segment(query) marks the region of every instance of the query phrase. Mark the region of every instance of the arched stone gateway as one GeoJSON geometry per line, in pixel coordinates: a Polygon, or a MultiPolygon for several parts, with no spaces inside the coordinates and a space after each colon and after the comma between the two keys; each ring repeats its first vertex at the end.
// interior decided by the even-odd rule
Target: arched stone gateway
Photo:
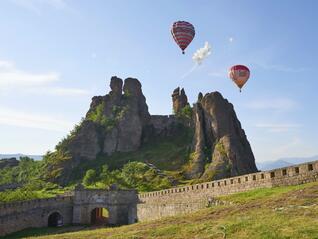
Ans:
{"type": "Polygon", "coordinates": [[[135,222],[137,217],[137,211],[136,207],[138,200],[137,194],[135,190],[118,190],[114,189],[108,190],[101,190],[85,189],[81,187],[77,187],[74,192],[73,207],[73,224],[91,224],[114,225],[121,225],[130,224],[135,222]]]}
{"type": "Polygon", "coordinates": [[[62,215],[58,212],[55,212],[51,213],[48,217],[48,227],[58,227],[63,226],[63,219],[62,215]]]}
{"type": "Polygon", "coordinates": [[[108,224],[109,215],[109,211],[105,208],[96,208],[91,211],[91,224],[96,225],[108,225],[109,223],[108,224]]]}

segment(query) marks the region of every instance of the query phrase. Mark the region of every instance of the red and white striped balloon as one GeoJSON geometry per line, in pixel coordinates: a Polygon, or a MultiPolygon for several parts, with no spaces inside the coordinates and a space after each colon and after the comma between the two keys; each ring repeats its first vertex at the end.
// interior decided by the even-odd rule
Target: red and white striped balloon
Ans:
{"type": "Polygon", "coordinates": [[[184,51],[191,42],[193,39],[195,35],[195,30],[194,26],[190,23],[185,21],[176,21],[178,22],[174,22],[171,29],[171,33],[175,41],[179,46],[181,48],[183,55],[184,53],[184,51]]]}
{"type": "Polygon", "coordinates": [[[249,79],[250,75],[250,71],[247,66],[241,65],[235,65],[230,68],[228,73],[229,75],[229,76],[240,89],[241,92],[241,89],[247,81],[249,79]]]}

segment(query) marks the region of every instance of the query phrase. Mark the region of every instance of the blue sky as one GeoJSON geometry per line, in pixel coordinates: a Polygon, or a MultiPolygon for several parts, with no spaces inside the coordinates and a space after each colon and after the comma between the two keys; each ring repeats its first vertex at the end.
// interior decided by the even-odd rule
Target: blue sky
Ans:
{"type": "Polygon", "coordinates": [[[1,0],[0,8],[0,153],[42,154],[53,149],[55,145],[87,112],[92,95],[104,95],[109,89],[109,78],[114,75],[123,78],[130,76],[138,78],[142,83],[149,109],[152,114],[171,114],[171,91],[178,86],[184,87],[190,102],[195,102],[198,92],[219,91],[233,104],[253,149],[257,161],[274,160],[281,157],[298,156],[310,156],[318,154],[317,140],[318,130],[317,92],[318,37],[317,18],[318,2],[314,0],[298,1],[280,0],[264,1],[242,0],[225,1],[198,0],[194,1],[178,0],[145,1],[62,0],[1,0]],[[177,20],[185,20],[190,22],[196,27],[196,37],[183,55],[174,42],[170,33],[171,24],[177,20]],[[245,64],[251,69],[251,77],[241,94],[227,76],[227,69],[234,64],[245,64]],[[207,40],[212,46],[212,54],[199,66],[192,71],[194,64],[192,56],[195,51],[204,45],[207,40]]]}

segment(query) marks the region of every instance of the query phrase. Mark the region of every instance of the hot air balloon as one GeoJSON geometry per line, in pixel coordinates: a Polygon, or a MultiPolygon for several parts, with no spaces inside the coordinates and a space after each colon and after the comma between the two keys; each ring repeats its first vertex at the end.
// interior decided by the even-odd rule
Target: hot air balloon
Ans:
{"type": "Polygon", "coordinates": [[[249,79],[250,75],[250,71],[247,66],[241,65],[234,65],[236,66],[232,66],[229,70],[229,76],[240,89],[240,93],[241,91],[241,89],[247,81],[249,79]]]}
{"type": "Polygon", "coordinates": [[[190,23],[185,21],[176,21],[178,22],[174,22],[171,29],[171,33],[175,41],[179,46],[181,48],[183,55],[184,53],[184,51],[191,42],[193,39],[195,35],[195,30],[194,26],[190,23]]]}

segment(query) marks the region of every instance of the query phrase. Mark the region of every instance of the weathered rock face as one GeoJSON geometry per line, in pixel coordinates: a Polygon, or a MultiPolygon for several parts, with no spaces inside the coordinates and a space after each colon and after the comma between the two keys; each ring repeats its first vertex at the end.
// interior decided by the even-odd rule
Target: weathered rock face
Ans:
{"type": "Polygon", "coordinates": [[[68,147],[69,152],[76,161],[86,160],[93,160],[100,153],[111,155],[114,152],[125,152],[137,150],[140,146],[142,141],[142,133],[144,128],[150,122],[150,117],[146,103],[146,100],[142,93],[140,82],[136,79],[132,78],[127,78],[123,84],[122,79],[112,76],[110,86],[111,89],[110,93],[104,96],[96,96],[92,98],[92,103],[84,121],[80,129],[70,143],[68,147]]]}
{"type": "Polygon", "coordinates": [[[10,158],[0,159],[0,169],[2,169],[6,167],[13,167],[18,166],[19,162],[16,158],[12,157],[14,158],[10,158]]]}
{"type": "Polygon", "coordinates": [[[193,152],[191,162],[186,175],[190,178],[196,178],[200,177],[206,180],[211,179],[216,179],[250,173],[257,171],[253,154],[250,145],[232,106],[219,92],[207,93],[202,99],[199,95],[199,101],[193,106],[193,111],[195,130],[193,145],[193,152]]]}
{"type": "Polygon", "coordinates": [[[144,95],[142,94],[140,81],[132,78],[127,78],[125,82],[123,90],[124,90],[126,97],[123,101],[123,104],[126,109],[125,113],[122,118],[119,122],[117,129],[118,129],[118,145],[116,151],[123,152],[127,152],[137,150],[140,146],[142,141],[142,137],[143,129],[149,124],[150,116],[144,95]]]}
{"type": "MultiPolygon", "coordinates": [[[[184,89],[177,88],[173,91],[172,98],[175,115],[150,115],[140,82],[133,78],[128,78],[123,82],[120,78],[113,76],[110,85],[111,91],[104,96],[93,96],[90,107],[82,124],[78,126],[59,148],[70,154],[70,160],[63,160],[61,166],[64,172],[58,181],[64,184],[70,179],[67,175],[82,162],[95,160],[100,155],[105,158],[116,152],[130,152],[139,150],[145,143],[162,142],[168,139],[176,145],[176,139],[182,135],[186,135],[186,140],[182,141],[182,153],[178,162],[182,162],[177,169],[183,172],[186,178],[207,180],[238,175],[257,171],[253,154],[244,132],[237,118],[232,105],[217,92],[209,93],[204,96],[200,93],[197,100],[192,109],[189,105],[184,89]],[[190,156],[188,161],[186,155],[190,156]],[[192,145],[191,138],[193,134],[192,145]]],[[[164,161],[165,155],[158,155],[159,160],[164,161]]]]}
{"type": "Polygon", "coordinates": [[[95,122],[89,121],[84,121],[81,128],[75,136],[70,142],[68,146],[68,149],[71,154],[73,159],[77,161],[86,160],[91,160],[95,159],[97,154],[101,151],[101,148],[99,140],[100,136],[99,135],[98,127],[95,122]]]}
{"type": "Polygon", "coordinates": [[[174,90],[172,95],[173,109],[174,113],[176,113],[180,112],[180,110],[189,104],[188,101],[187,97],[183,88],[182,88],[180,92],[180,88],[179,87],[174,90]]]}
{"type": "Polygon", "coordinates": [[[165,115],[167,116],[161,115],[153,115],[151,116],[151,120],[150,122],[153,130],[152,135],[159,137],[173,136],[176,132],[176,127],[175,127],[179,122],[177,118],[173,115],[165,115]]]}

